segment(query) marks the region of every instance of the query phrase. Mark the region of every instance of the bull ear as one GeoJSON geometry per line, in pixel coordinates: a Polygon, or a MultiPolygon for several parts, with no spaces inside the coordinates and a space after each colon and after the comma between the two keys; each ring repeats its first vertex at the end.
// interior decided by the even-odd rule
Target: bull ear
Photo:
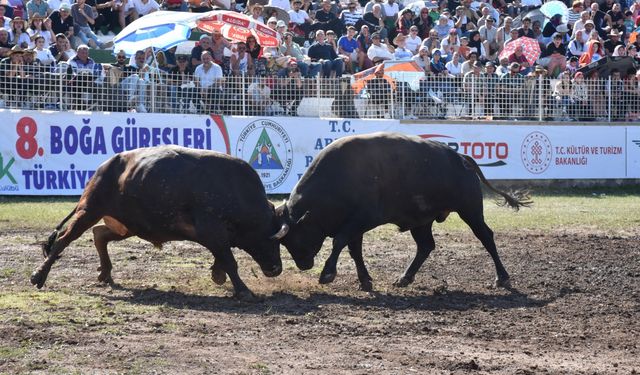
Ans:
{"type": "Polygon", "coordinates": [[[287,223],[283,223],[280,229],[277,233],[270,237],[270,239],[275,240],[279,240],[283,238],[287,234],[289,230],[289,226],[287,223]]]}

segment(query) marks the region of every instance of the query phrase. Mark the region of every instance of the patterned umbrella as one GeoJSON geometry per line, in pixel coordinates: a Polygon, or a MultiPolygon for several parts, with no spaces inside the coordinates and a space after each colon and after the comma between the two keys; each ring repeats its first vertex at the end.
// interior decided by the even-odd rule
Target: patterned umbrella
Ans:
{"type": "Polygon", "coordinates": [[[499,58],[501,59],[506,57],[507,58],[515,51],[518,46],[522,46],[524,54],[531,67],[533,66],[539,57],[541,53],[540,45],[537,40],[531,38],[525,37],[521,37],[517,39],[506,44],[502,52],[500,53],[499,58]]]}
{"type": "Polygon", "coordinates": [[[250,36],[254,36],[258,44],[264,47],[277,47],[279,43],[277,32],[264,24],[256,21],[252,19],[247,15],[231,11],[212,11],[206,13],[196,21],[197,27],[201,30],[210,33],[214,31],[218,31],[226,38],[236,42],[241,41],[245,41],[250,36]]]}

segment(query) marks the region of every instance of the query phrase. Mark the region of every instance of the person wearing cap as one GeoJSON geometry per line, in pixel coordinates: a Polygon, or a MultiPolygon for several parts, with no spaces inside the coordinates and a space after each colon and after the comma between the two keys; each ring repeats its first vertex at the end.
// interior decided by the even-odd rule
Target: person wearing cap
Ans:
{"type": "Polygon", "coordinates": [[[310,46],[307,54],[313,63],[314,62],[320,64],[322,68],[322,73],[323,77],[327,78],[335,74],[335,77],[341,77],[344,69],[344,61],[337,54],[333,47],[326,43],[325,38],[325,31],[319,30],[315,32],[316,38],[315,43],[310,46]]]}
{"type": "Polygon", "coordinates": [[[31,41],[30,37],[26,31],[27,27],[27,22],[20,17],[14,17],[10,22],[10,28],[11,26],[10,34],[12,43],[23,48],[27,48],[31,41]]]}
{"type": "Polygon", "coordinates": [[[74,33],[83,43],[88,45],[92,48],[98,48],[105,49],[110,47],[114,44],[110,41],[106,43],[101,42],[93,31],[92,32],[91,26],[95,24],[95,19],[97,16],[90,5],[86,4],[86,0],[77,0],[77,2],[72,5],[71,12],[74,22],[74,33]]]}
{"type": "Polygon", "coordinates": [[[624,43],[621,39],[622,33],[616,29],[613,29],[608,33],[609,39],[605,40],[605,41],[603,46],[606,54],[610,56],[612,55],[616,47],[620,46],[624,47],[624,43]]]}
{"type": "Polygon", "coordinates": [[[375,64],[385,60],[392,60],[394,51],[392,47],[385,44],[381,42],[381,38],[379,33],[373,33],[371,36],[372,43],[367,52],[368,58],[375,64]]]}
{"type": "Polygon", "coordinates": [[[430,66],[431,60],[429,56],[429,49],[425,46],[420,46],[417,54],[412,57],[412,61],[416,62],[416,63],[424,72],[426,76],[431,74],[430,66]]]}
{"type": "Polygon", "coordinates": [[[190,54],[190,64],[193,69],[202,63],[201,56],[204,51],[208,51],[213,55],[212,44],[212,40],[210,36],[206,34],[200,36],[198,44],[193,47],[190,54]]]}
{"type": "Polygon", "coordinates": [[[551,78],[557,77],[564,69],[566,65],[566,48],[562,41],[562,34],[557,33],[552,36],[552,41],[547,45],[538,61],[539,64],[547,68],[551,78]]]}
{"type": "Polygon", "coordinates": [[[495,26],[495,20],[492,16],[488,16],[485,21],[484,25],[480,27],[478,31],[483,45],[487,54],[489,60],[494,60],[499,50],[497,39],[498,30],[495,26]]]}
{"type": "Polygon", "coordinates": [[[185,55],[176,55],[177,66],[176,66],[169,70],[168,81],[173,112],[184,113],[187,109],[194,113],[196,112],[195,105],[196,91],[195,87],[192,87],[194,81],[193,70],[189,64],[189,56],[185,55]]]}
{"type": "Polygon", "coordinates": [[[29,20],[35,15],[40,15],[44,19],[49,15],[51,11],[46,1],[42,0],[29,0],[26,4],[26,8],[29,20]]]}
{"type": "Polygon", "coordinates": [[[398,34],[393,41],[396,46],[393,55],[395,60],[402,60],[407,61],[411,59],[413,55],[411,51],[406,48],[406,37],[402,34],[398,34]]]}
{"type": "Polygon", "coordinates": [[[597,31],[595,29],[595,25],[593,21],[591,20],[587,20],[584,24],[583,34],[582,39],[585,44],[589,41],[595,39],[599,39],[599,35],[597,31]]]}
{"type": "Polygon", "coordinates": [[[74,30],[73,28],[74,22],[73,18],[70,13],[71,9],[70,5],[66,3],[62,3],[57,10],[54,10],[49,17],[51,21],[51,31],[56,35],[62,32],[66,37],[70,39],[74,37],[74,30]]]}
{"type": "Polygon", "coordinates": [[[449,24],[449,19],[446,15],[442,14],[441,14],[438,19],[437,23],[433,28],[436,32],[440,40],[445,39],[448,35],[451,29],[451,28],[449,24]]]}
{"type": "Polygon", "coordinates": [[[521,67],[519,63],[513,62],[508,66],[509,72],[500,77],[498,86],[499,98],[500,114],[503,119],[509,118],[509,114],[515,115],[517,109],[521,108],[522,104],[521,100],[524,93],[524,76],[520,72],[521,67]]]}

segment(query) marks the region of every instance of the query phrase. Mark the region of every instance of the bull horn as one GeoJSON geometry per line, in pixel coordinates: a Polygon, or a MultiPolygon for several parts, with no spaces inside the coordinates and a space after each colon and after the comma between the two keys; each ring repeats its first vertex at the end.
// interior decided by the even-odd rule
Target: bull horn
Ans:
{"type": "Polygon", "coordinates": [[[270,238],[273,240],[279,240],[283,238],[288,233],[289,229],[289,225],[285,223],[283,223],[279,231],[270,238]]]}

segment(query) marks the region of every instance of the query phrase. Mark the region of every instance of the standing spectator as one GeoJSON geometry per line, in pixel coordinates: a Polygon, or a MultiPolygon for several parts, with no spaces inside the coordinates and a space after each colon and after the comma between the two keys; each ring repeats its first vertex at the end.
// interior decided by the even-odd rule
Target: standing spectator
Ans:
{"type": "Polygon", "coordinates": [[[367,91],[370,95],[369,102],[369,107],[374,109],[374,117],[378,118],[382,118],[387,111],[392,99],[392,92],[393,90],[391,85],[384,76],[384,64],[380,64],[375,70],[375,77],[372,79],[366,82],[367,91]]]}
{"type": "Polygon", "coordinates": [[[470,107],[469,111],[472,118],[477,119],[480,115],[480,106],[486,106],[484,102],[484,81],[482,78],[482,64],[477,60],[473,65],[471,71],[466,73],[463,78],[463,85],[464,91],[470,103],[470,107]]]}
{"type": "Polygon", "coordinates": [[[271,97],[271,91],[270,87],[266,85],[263,78],[256,78],[249,86],[247,89],[247,93],[249,108],[249,114],[255,116],[263,116],[274,115],[268,112],[269,107],[271,107],[273,101],[271,97]]]}
{"type": "Polygon", "coordinates": [[[81,41],[92,48],[109,48],[113,43],[110,41],[106,43],[101,42],[91,29],[91,25],[95,24],[96,13],[95,15],[92,7],[86,4],[85,0],[77,0],[77,2],[72,5],[71,12],[74,23],[74,32],[81,41]]]}
{"type": "Polygon", "coordinates": [[[323,77],[329,77],[335,74],[335,77],[341,77],[344,69],[344,62],[337,54],[333,47],[325,43],[325,34],[321,29],[316,32],[316,42],[309,47],[308,55],[311,59],[311,61],[320,63],[322,67],[323,77]]]}
{"type": "Polygon", "coordinates": [[[203,113],[220,112],[219,106],[222,93],[222,89],[221,85],[223,81],[223,77],[222,68],[217,64],[213,62],[212,54],[208,51],[204,51],[202,54],[202,63],[195,68],[194,75],[196,86],[199,90],[203,105],[201,109],[203,113]]]}
{"type": "Polygon", "coordinates": [[[509,72],[505,74],[500,78],[499,87],[499,92],[501,93],[500,100],[500,105],[501,117],[504,119],[508,118],[509,114],[515,115],[517,109],[522,107],[522,97],[524,90],[524,78],[520,73],[520,64],[516,62],[512,62],[509,66],[509,72]]]}
{"type": "Polygon", "coordinates": [[[571,77],[567,74],[563,74],[561,78],[555,85],[553,94],[556,104],[556,108],[558,108],[561,115],[561,120],[568,120],[569,111],[571,102],[571,94],[572,90],[571,85],[571,77]]]}
{"type": "Polygon", "coordinates": [[[279,101],[284,109],[286,114],[290,116],[297,116],[297,109],[303,97],[303,83],[301,77],[301,72],[298,67],[298,64],[293,61],[291,61],[286,71],[286,77],[278,80],[274,95],[275,99],[279,101]]]}
{"type": "Polygon", "coordinates": [[[44,19],[50,14],[50,10],[48,4],[43,0],[31,0],[27,2],[26,7],[28,16],[27,18],[31,19],[35,14],[40,15],[44,19]]]}
{"type": "Polygon", "coordinates": [[[575,72],[574,79],[572,86],[571,97],[571,105],[570,116],[580,121],[584,121],[591,117],[589,105],[589,91],[582,72],[575,72]]]}
{"type": "Polygon", "coordinates": [[[74,36],[74,22],[70,12],[71,8],[70,4],[62,3],[59,8],[59,9],[52,12],[49,18],[51,21],[51,29],[55,36],[56,34],[63,33],[68,39],[72,39],[74,36]]]}

